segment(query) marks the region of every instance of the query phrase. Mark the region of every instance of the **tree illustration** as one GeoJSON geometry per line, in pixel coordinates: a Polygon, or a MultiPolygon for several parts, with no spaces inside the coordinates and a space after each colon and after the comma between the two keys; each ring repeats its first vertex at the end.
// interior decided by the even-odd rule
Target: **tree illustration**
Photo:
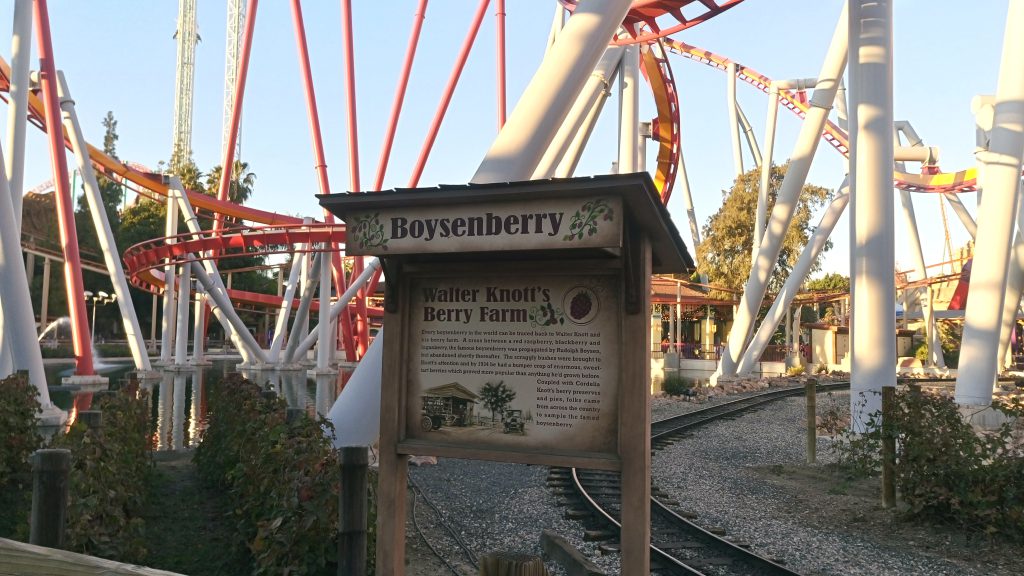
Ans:
{"type": "Polygon", "coordinates": [[[483,399],[484,407],[490,410],[492,414],[492,424],[495,420],[496,414],[501,413],[503,414],[507,406],[513,401],[517,393],[501,381],[497,383],[486,382],[481,390],[480,394],[483,399]]]}

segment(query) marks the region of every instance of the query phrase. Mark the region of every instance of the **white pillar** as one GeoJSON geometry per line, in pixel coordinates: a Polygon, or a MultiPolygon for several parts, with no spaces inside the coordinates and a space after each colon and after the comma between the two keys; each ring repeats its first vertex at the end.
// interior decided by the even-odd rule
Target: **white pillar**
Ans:
{"type": "Polygon", "coordinates": [[[765,150],[760,169],[760,178],[758,198],[755,216],[755,223],[752,247],[752,262],[756,259],[764,235],[768,197],[778,114],[779,96],[779,88],[777,83],[773,82],[769,88],[769,95],[764,146],[765,150]]]}
{"type": "MultiPolygon", "coordinates": [[[[334,303],[329,305],[328,324],[333,323],[346,308],[362,286],[370,280],[374,273],[380,266],[380,260],[372,257],[367,263],[362,273],[350,282],[345,292],[340,295],[334,303]]],[[[305,339],[298,343],[293,354],[303,355],[316,343],[319,338],[320,325],[317,325],[317,332],[310,333],[305,339]]],[[[290,338],[288,348],[291,349],[292,345],[290,338]]],[[[324,264],[330,264],[328,259],[324,264]]],[[[321,266],[321,276],[323,271],[321,266]]],[[[328,330],[329,334],[333,332],[328,330]]]]}
{"type": "Polygon", "coordinates": [[[529,179],[576,98],[630,7],[632,0],[590,0],[579,5],[564,26],[519,100],[471,181],[478,183],[524,180],[529,179]]]}
{"type": "Polygon", "coordinates": [[[588,79],[572,106],[567,117],[558,130],[533,174],[533,179],[547,179],[555,175],[555,170],[564,157],[575,137],[583,128],[590,112],[606,95],[611,81],[614,77],[625,50],[623,47],[609,46],[588,79]]]}
{"type": "Polygon", "coordinates": [[[77,167],[83,179],[84,192],[105,265],[115,292],[126,338],[137,370],[150,371],[151,367],[147,351],[118,250],[109,222],[97,179],[88,155],[88,147],[82,131],[73,100],[68,89],[63,72],[58,71],[58,92],[64,127],[72,144],[77,167]]]}
{"type": "MultiPolygon", "coordinates": [[[[175,282],[176,268],[169,258],[164,270],[163,311],[161,323],[161,345],[159,361],[163,364],[170,364],[172,360],[172,349],[174,345],[175,309],[175,282]]],[[[173,192],[168,195],[165,225],[166,244],[172,244],[177,241],[171,237],[176,236],[178,223],[177,210],[178,205],[173,192]]]]}
{"type": "Polygon", "coordinates": [[[639,142],[639,86],[640,82],[639,59],[639,46],[634,44],[627,47],[623,54],[619,79],[619,95],[620,99],[619,128],[618,173],[622,174],[640,171],[638,160],[639,142]]]}
{"type": "Polygon", "coordinates": [[[965,229],[971,237],[972,241],[976,238],[977,230],[976,222],[966,207],[957,195],[952,193],[944,193],[943,196],[957,215],[965,229]]]}
{"type": "Polygon", "coordinates": [[[212,301],[210,305],[215,316],[223,323],[229,323],[236,346],[243,355],[243,361],[249,364],[256,362],[264,365],[267,361],[265,355],[252,335],[233,309],[229,298],[226,293],[218,289],[215,282],[200,263],[193,261],[192,266],[192,272],[203,287],[212,301]],[[252,360],[247,360],[246,352],[251,354],[252,360]]]}
{"type": "Polygon", "coordinates": [[[206,364],[205,357],[205,314],[206,300],[205,291],[200,283],[196,282],[195,287],[194,325],[193,332],[193,353],[191,363],[194,365],[206,364]]]}
{"type": "Polygon", "coordinates": [[[38,399],[43,409],[42,420],[55,424],[65,419],[62,412],[52,404],[49,396],[42,358],[36,336],[35,317],[21,250],[20,235],[15,221],[10,189],[5,169],[0,164],[0,288],[3,324],[7,334],[21,336],[8,338],[5,344],[11,348],[14,370],[28,370],[30,383],[35,387],[38,399]]]}
{"type": "Polygon", "coordinates": [[[996,98],[993,129],[989,149],[978,154],[984,168],[984,198],[979,208],[977,240],[972,271],[972,286],[966,311],[955,399],[962,405],[990,405],[997,371],[997,358],[1000,318],[1005,297],[1010,248],[1018,200],[1022,157],[1024,153],[1024,36],[1018,33],[1024,23],[1024,0],[1010,0],[1004,36],[996,98]]]}
{"type": "Polygon", "coordinates": [[[736,90],[737,66],[735,62],[730,61],[727,65],[726,72],[727,91],[726,89],[727,110],[729,121],[730,138],[732,145],[735,175],[738,179],[744,172],[740,137],[740,133],[737,109],[736,90]]]}
{"type": "Polygon", "coordinates": [[[756,139],[753,129],[742,108],[737,101],[736,106],[737,117],[744,135],[747,145],[753,159],[755,169],[761,166],[763,162],[762,154],[756,139]]]}
{"type": "Polygon", "coordinates": [[[700,235],[699,228],[696,216],[686,169],[682,147],[682,142],[680,136],[680,145],[679,156],[676,180],[676,184],[680,187],[680,192],[683,199],[691,234],[693,252],[695,256],[697,248],[700,243],[700,235]]]}
{"type": "Polygon", "coordinates": [[[830,235],[850,200],[847,183],[843,182],[838,195],[827,208],[800,256],[745,352],[737,368],[737,374],[748,374],[755,366],[776,329],[799,290],[811,267],[823,249],[830,235]]]}
{"type": "Polygon", "coordinates": [[[601,90],[582,123],[563,155],[555,170],[554,176],[558,178],[564,178],[572,176],[580,159],[583,150],[586,145],[606,102],[611,94],[610,85],[618,71],[608,78],[608,84],[601,90]]]}
{"type": "Polygon", "coordinates": [[[189,322],[189,310],[191,285],[191,258],[181,265],[178,281],[177,314],[174,366],[184,366],[187,362],[187,350],[189,322]]]}
{"type": "Polygon", "coordinates": [[[833,102],[840,77],[846,64],[848,31],[847,26],[847,7],[844,5],[826,56],[791,158],[788,170],[780,189],[757,258],[754,262],[737,311],[729,338],[727,351],[722,357],[718,373],[729,375],[734,374],[741,355],[749,338],[772,271],[777,261],[784,237],[794,215],[799,197],[833,102]]]}
{"type": "Polygon", "coordinates": [[[296,251],[293,255],[291,268],[285,288],[275,327],[273,339],[267,359],[272,363],[278,362],[284,340],[293,303],[300,270],[305,266],[306,253],[296,251]]]}
{"type": "MultiPolygon", "coordinates": [[[[317,331],[318,347],[316,361],[316,369],[319,374],[329,371],[334,356],[335,344],[331,329],[330,313],[331,293],[331,266],[321,266],[319,282],[320,284],[319,315],[317,331]]],[[[325,243],[321,245],[325,255],[329,255],[330,245],[325,243]]]]}
{"type": "Polygon", "coordinates": [[[869,416],[881,410],[881,388],[896,386],[894,215],[892,196],[893,145],[892,6],[890,0],[849,0],[851,83],[851,140],[850,153],[851,175],[851,198],[855,222],[851,229],[851,261],[850,266],[853,303],[850,333],[851,375],[851,426],[855,432],[864,432],[869,416]]]}
{"type": "Polygon", "coordinates": [[[300,343],[304,341],[309,335],[308,325],[309,321],[309,312],[317,283],[309,280],[319,278],[321,266],[325,265],[325,257],[323,253],[316,255],[312,255],[305,260],[313,260],[311,270],[305,266],[305,261],[301,267],[301,273],[309,277],[302,281],[302,293],[292,328],[288,335],[283,362],[287,363],[298,362],[297,353],[300,343]]]}
{"type": "Polygon", "coordinates": [[[33,18],[32,13],[32,0],[15,0],[14,8],[11,59],[11,76],[9,84],[8,128],[4,159],[6,171],[10,180],[11,200],[14,211],[16,231],[20,232],[22,216],[23,187],[25,145],[28,101],[29,96],[32,31],[33,18]]]}

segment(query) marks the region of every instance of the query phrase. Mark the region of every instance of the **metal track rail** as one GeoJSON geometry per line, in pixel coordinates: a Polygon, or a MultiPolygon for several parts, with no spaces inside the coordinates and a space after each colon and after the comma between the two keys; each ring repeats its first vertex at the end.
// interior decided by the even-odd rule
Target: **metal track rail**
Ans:
{"type": "MultiPolygon", "coordinates": [[[[727,540],[714,529],[706,529],[694,524],[669,496],[660,494],[658,488],[652,488],[651,511],[651,574],[793,576],[800,575],[776,562],[760,556],[745,548],[745,544],[727,540]]],[[[608,539],[615,539],[619,530],[620,489],[618,473],[570,468],[567,479],[582,507],[574,513],[581,514],[585,511],[597,519],[603,530],[591,530],[591,535],[596,537],[602,534],[608,539]]],[[[696,427],[759,407],[778,399],[803,394],[804,388],[785,388],[739,399],[652,423],[652,447],[656,449],[666,446],[687,435],[696,427]]],[[[818,393],[847,388],[848,383],[818,385],[818,393]]],[[[552,474],[557,478],[563,471],[553,470],[552,474]]],[[[616,546],[612,544],[604,547],[615,551],[616,546]]]]}

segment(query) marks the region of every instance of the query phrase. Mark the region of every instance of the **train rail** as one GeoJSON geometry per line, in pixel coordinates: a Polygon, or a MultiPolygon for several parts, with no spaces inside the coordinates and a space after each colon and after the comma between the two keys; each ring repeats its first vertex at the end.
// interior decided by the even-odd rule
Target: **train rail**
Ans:
{"type": "MultiPolygon", "coordinates": [[[[765,558],[749,550],[747,543],[727,540],[724,531],[714,528],[703,528],[692,521],[696,515],[681,509],[678,502],[652,486],[651,511],[651,575],[716,575],[798,576],[797,572],[788,569],[778,560],[765,558]]],[[[620,490],[618,473],[578,469],[552,469],[549,484],[575,499],[568,513],[569,517],[596,519],[595,528],[587,531],[586,538],[605,541],[603,549],[616,552],[619,528],[620,490]]],[[[739,399],[652,423],[652,449],[661,449],[688,435],[696,428],[710,422],[738,415],[779,399],[803,394],[803,387],[779,389],[739,399]]],[[[817,392],[827,392],[848,387],[848,383],[818,385],[817,392]]]]}

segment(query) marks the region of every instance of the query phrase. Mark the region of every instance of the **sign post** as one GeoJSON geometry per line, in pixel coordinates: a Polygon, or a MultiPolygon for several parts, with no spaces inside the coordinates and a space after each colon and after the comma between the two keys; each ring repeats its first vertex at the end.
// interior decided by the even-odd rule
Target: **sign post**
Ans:
{"type": "Polygon", "coordinates": [[[384,575],[404,575],[405,505],[408,455],[415,454],[621,471],[622,477],[622,573],[649,573],[650,511],[650,361],[649,298],[651,273],[692,271],[693,263],[646,173],[602,177],[327,196],[320,196],[321,204],[348,224],[347,254],[379,256],[386,276],[380,438],[377,568],[384,575]]]}

